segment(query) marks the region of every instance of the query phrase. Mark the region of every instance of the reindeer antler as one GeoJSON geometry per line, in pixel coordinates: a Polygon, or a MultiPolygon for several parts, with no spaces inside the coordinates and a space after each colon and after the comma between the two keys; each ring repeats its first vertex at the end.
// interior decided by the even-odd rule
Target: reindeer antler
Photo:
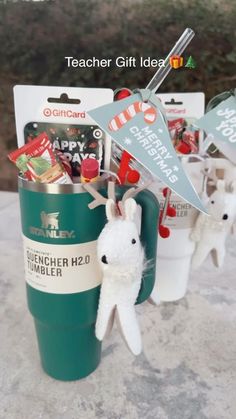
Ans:
{"type": "Polygon", "coordinates": [[[116,202],[115,191],[115,182],[109,181],[108,184],[108,198],[114,200],[112,201],[116,202]]]}
{"type": "Polygon", "coordinates": [[[134,197],[143,190],[147,188],[152,182],[146,182],[145,184],[137,188],[133,187],[127,190],[123,196],[121,201],[119,201],[118,205],[122,216],[124,217],[125,216],[124,209],[124,203],[128,198],[132,198],[134,197]]]}
{"type": "Polygon", "coordinates": [[[108,183],[108,198],[106,198],[101,194],[94,188],[92,187],[90,183],[83,184],[84,189],[86,189],[95,199],[87,206],[91,209],[93,209],[101,205],[106,205],[106,203],[108,199],[112,199],[115,203],[115,183],[110,181],[108,183]]]}
{"type": "MultiPolygon", "coordinates": [[[[101,194],[94,188],[89,183],[83,184],[84,189],[85,189],[95,198],[88,206],[91,210],[101,205],[106,205],[108,199],[112,199],[116,204],[115,189],[115,183],[111,181],[108,182],[108,187],[107,191],[108,197],[106,198],[101,194]]],[[[149,182],[144,184],[144,185],[137,188],[133,187],[127,190],[123,196],[121,201],[118,202],[118,206],[120,213],[124,218],[125,216],[124,207],[124,203],[128,198],[132,198],[138,194],[140,192],[145,189],[149,186],[151,182],[149,182]]],[[[117,216],[117,213],[114,209],[114,213],[115,211],[117,216]]]]}

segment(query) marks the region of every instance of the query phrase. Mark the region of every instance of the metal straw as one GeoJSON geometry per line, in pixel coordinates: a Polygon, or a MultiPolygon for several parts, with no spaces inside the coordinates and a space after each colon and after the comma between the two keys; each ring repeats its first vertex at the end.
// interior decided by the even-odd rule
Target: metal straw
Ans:
{"type": "Polygon", "coordinates": [[[186,28],[185,30],[165,59],[164,61],[164,65],[157,70],[157,71],[151,80],[146,87],[146,88],[151,90],[155,93],[168,74],[172,68],[170,62],[170,57],[174,55],[181,55],[184,51],[194,36],[195,35],[194,31],[190,28],[186,28]]]}

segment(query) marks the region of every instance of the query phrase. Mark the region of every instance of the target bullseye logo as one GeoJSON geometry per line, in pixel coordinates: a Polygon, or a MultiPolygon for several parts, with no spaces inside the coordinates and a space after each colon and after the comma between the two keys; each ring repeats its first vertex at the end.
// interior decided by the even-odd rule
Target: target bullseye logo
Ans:
{"type": "Polygon", "coordinates": [[[103,133],[101,129],[96,129],[93,131],[93,135],[95,139],[99,139],[102,138],[103,133]]]}
{"type": "Polygon", "coordinates": [[[49,108],[45,108],[43,111],[44,116],[48,117],[51,116],[51,109],[49,108]]]}

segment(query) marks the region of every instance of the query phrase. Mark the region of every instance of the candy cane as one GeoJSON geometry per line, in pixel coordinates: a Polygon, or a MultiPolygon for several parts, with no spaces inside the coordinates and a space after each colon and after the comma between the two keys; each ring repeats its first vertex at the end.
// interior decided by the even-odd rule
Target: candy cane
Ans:
{"type": "Polygon", "coordinates": [[[71,165],[69,161],[62,151],[57,149],[54,150],[54,151],[59,158],[61,162],[64,167],[64,168],[70,177],[72,177],[72,169],[71,165]]]}
{"type": "Polygon", "coordinates": [[[144,119],[146,123],[151,124],[156,120],[157,114],[156,109],[149,104],[141,101],[137,101],[127,107],[124,111],[117,115],[110,121],[109,125],[109,129],[112,131],[117,131],[121,128],[129,121],[133,118],[139,113],[142,112],[144,115],[144,119]]]}

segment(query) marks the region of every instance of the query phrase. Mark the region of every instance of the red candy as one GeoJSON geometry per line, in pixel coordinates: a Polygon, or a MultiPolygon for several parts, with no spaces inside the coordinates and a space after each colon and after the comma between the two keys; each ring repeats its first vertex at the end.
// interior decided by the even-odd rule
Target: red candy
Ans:
{"type": "Polygon", "coordinates": [[[191,153],[191,149],[190,145],[181,140],[180,139],[178,146],[177,144],[176,150],[180,153],[185,154],[189,154],[191,153]]]}

